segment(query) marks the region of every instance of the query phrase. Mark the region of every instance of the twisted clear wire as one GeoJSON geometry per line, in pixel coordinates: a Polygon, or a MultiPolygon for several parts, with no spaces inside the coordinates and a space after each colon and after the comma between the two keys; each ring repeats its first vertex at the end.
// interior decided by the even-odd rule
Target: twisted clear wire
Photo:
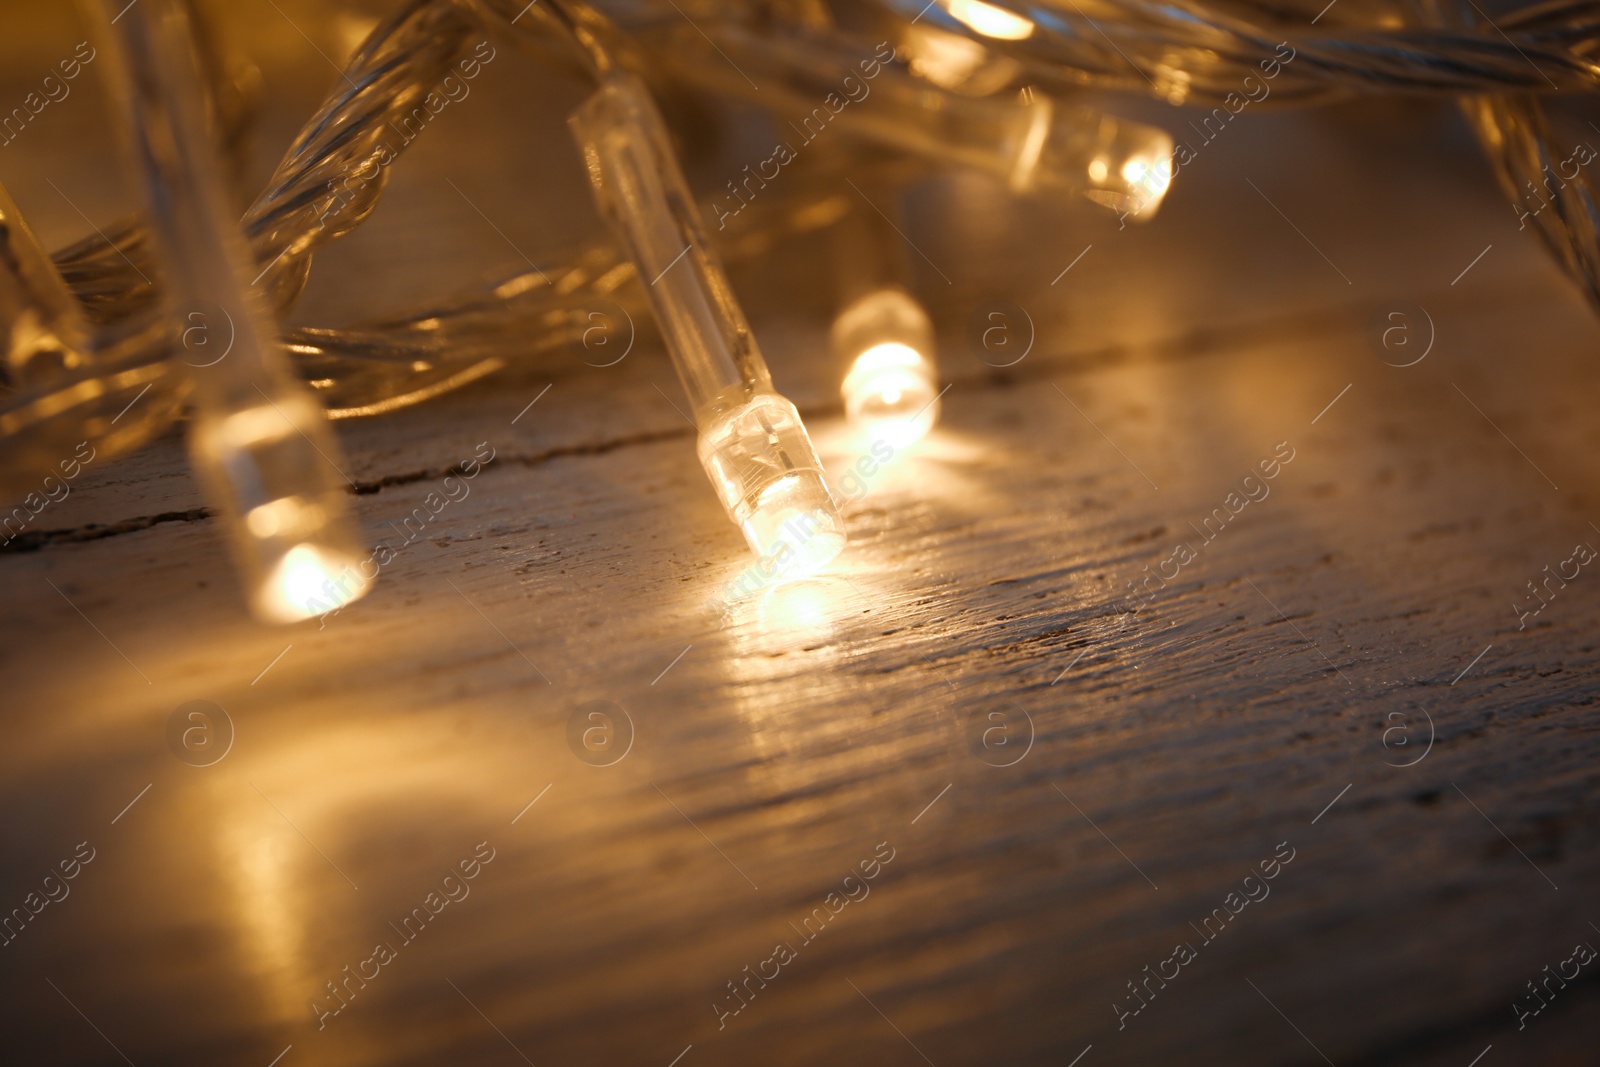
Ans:
{"type": "MultiPolygon", "coordinates": [[[[1285,43],[1295,57],[1282,65],[1268,104],[1311,104],[1370,92],[1457,96],[1509,198],[1520,203],[1530,186],[1547,192],[1552,205],[1530,218],[1557,260],[1600,307],[1600,217],[1586,172],[1552,189],[1544,174],[1564,153],[1552,148],[1542,97],[1600,88],[1600,0],[1554,0],[1489,20],[1472,0],[1418,0],[1406,8],[1365,0],[988,0],[1034,24],[1022,41],[985,38],[926,0],[875,0],[895,33],[942,32],[964,35],[1016,68],[1011,84],[1127,90],[1187,104],[1219,105],[1285,43]]],[[[287,315],[305,288],[314,252],[353,231],[377,206],[397,154],[383,138],[389,123],[414,111],[477,39],[526,39],[531,22],[574,39],[591,64],[607,63],[603,22],[585,19],[583,5],[540,4],[528,10],[514,0],[412,0],[371,34],[349,61],[326,101],[298,135],[243,219],[264,292],[280,316],[287,315]]],[[[498,283],[401,318],[345,329],[305,327],[287,331],[289,350],[336,417],[373,414],[434,396],[520,360],[536,359],[574,344],[586,326],[581,309],[599,296],[642,311],[631,267],[611,245],[599,242],[498,283]]],[[[110,456],[127,452],[171,424],[183,409],[183,376],[170,372],[171,331],[155,322],[152,251],[137,220],[127,220],[55,254],[56,265],[99,333],[92,365],[36,388],[0,396],[0,444],[7,450],[0,483],[13,490],[85,437],[110,456]]],[[[728,20],[762,33],[789,37],[827,18],[818,0],[614,0],[604,5],[628,26],[684,17],[728,20]]],[[[821,224],[840,213],[820,182],[755,204],[728,258],[770,246],[776,235],[821,224]]],[[[650,35],[611,43],[627,63],[651,70],[650,35]]],[[[858,4],[838,2],[835,13],[845,28],[862,22],[858,4]]],[[[236,123],[248,109],[229,102],[236,123]]]]}

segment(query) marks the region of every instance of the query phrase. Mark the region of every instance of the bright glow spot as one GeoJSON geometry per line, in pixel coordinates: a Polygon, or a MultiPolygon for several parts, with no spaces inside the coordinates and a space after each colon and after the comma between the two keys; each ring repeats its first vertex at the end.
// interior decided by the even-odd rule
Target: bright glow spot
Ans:
{"type": "Polygon", "coordinates": [[[738,524],[759,563],[747,577],[757,585],[822,566],[838,554],[845,542],[844,526],[825,481],[821,463],[793,405],[775,393],[758,394],[705,429],[699,442],[700,459],[731,519],[738,524]]]}
{"type": "Polygon", "coordinates": [[[873,346],[865,351],[857,358],[852,373],[860,372],[869,375],[886,369],[919,366],[923,361],[923,356],[916,349],[904,344],[891,342],[873,346]]]}
{"type": "Polygon", "coordinates": [[[277,506],[281,500],[252,508],[245,516],[246,527],[253,536],[264,539],[274,537],[282,527],[281,509],[277,506]]]}
{"type": "Polygon", "coordinates": [[[827,509],[792,506],[785,502],[759,506],[746,524],[746,537],[767,535],[764,544],[768,549],[759,565],[766,582],[782,581],[808,576],[822,569],[842,551],[846,539],[827,509]]]}
{"type": "Polygon", "coordinates": [[[1102,120],[1093,151],[1086,168],[1090,183],[1083,193],[1090,199],[1105,205],[1123,216],[1143,223],[1155,215],[1174,177],[1173,141],[1169,134],[1156,128],[1106,117],[1102,120]]]}
{"type": "Polygon", "coordinates": [[[364,594],[370,584],[363,580],[350,561],[311,544],[299,544],[290,549],[275,566],[259,591],[255,603],[260,614],[276,622],[294,622],[320,615],[344,606],[364,594]]]}
{"type": "Polygon", "coordinates": [[[1152,212],[1158,207],[1171,183],[1172,170],[1170,157],[1152,159],[1135,157],[1128,160],[1122,169],[1122,176],[1128,183],[1135,213],[1152,212]]]}
{"type": "Polygon", "coordinates": [[[798,485],[799,479],[797,475],[788,475],[769,485],[761,492],[757,506],[759,508],[768,506],[774,502],[780,502],[798,485]]]}
{"type": "Polygon", "coordinates": [[[1004,40],[1022,40],[1032,35],[1035,27],[1033,21],[981,0],[945,0],[945,6],[950,15],[981,35],[1004,40]]]}
{"type": "Polygon", "coordinates": [[[825,640],[832,636],[834,618],[841,602],[850,591],[848,585],[840,590],[836,579],[811,579],[784,583],[765,591],[759,606],[761,620],[768,627],[792,635],[825,640]]]}
{"type": "Polygon", "coordinates": [[[771,603],[776,603],[793,624],[815,627],[825,624],[828,620],[829,601],[824,592],[809,583],[788,586],[771,598],[771,603]]]}
{"type": "Polygon", "coordinates": [[[891,342],[873,346],[858,356],[841,389],[851,421],[864,427],[873,438],[885,440],[899,448],[922,438],[937,421],[937,394],[929,361],[917,350],[904,344],[891,342]]]}
{"type": "Polygon", "coordinates": [[[752,511],[742,525],[748,542],[759,557],[755,576],[762,585],[806,576],[816,572],[833,560],[845,546],[845,535],[825,483],[817,472],[787,474],[762,490],[752,511]]]}

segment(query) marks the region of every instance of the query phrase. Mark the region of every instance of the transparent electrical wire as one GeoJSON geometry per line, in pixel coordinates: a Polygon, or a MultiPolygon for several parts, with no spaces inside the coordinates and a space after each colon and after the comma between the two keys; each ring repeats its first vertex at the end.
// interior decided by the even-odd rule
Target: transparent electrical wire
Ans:
{"type": "Polygon", "coordinates": [[[1367,93],[1455,96],[1511,205],[1600,312],[1600,215],[1593,178],[1580,166],[1570,175],[1560,168],[1573,146],[1555,139],[1544,102],[1547,97],[1600,90],[1600,1],[1550,0],[1491,18],[1476,0],[1413,0],[1396,6],[1367,0],[954,0],[877,0],[884,10],[895,14],[906,37],[949,34],[980,45],[1007,69],[1008,79],[992,88],[1035,82],[1122,89],[1207,107],[1227,105],[1229,94],[1247,93],[1270,64],[1275,78],[1263,106],[1316,103],[1367,93]],[[972,13],[975,5],[1018,20],[1015,31],[994,37],[972,13]]]}
{"type": "MultiPolygon", "coordinates": [[[[414,0],[373,33],[350,59],[333,93],[299,135],[244,218],[244,230],[261,273],[256,282],[281,318],[292,307],[306,283],[313,252],[357,227],[375,209],[391,168],[406,146],[388,141],[388,124],[411,113],[475,41],[489,35],[501,40],[520,12],[513,4],[484,0],[414,0]]],[[[632,267],[607,244],[597,244],[561,261],[413,315],[352,329],[302,328],[288,331],[286,341],[305,378],[318,388],[334,417],[373,414],[428,398],[493,372],[514,359],[538,358],[570,344],[583,330],[582,305],[597,294],[644,304],[628,286],[632,267]]],[[[183,378],[166,367],[168,337],[147,325],[155,304],[153,257],[145,232],[131,219],[64,250],[54,258],[64,280],[115,355],[0,399],[0,444],[9,444],[21,472],[44,464],[80,437],[85,426],[105,440],[110,456],[133,448],[168,425],[180,413],[183,378]]],[[[737,227],[729,258],[739,259],[745,246],[768,244],[772,234],[816,225],[825,194],[773,197],[737,227]]],[[[951,103],[932,87],[901,110],[909,126],[943,123],[951,103]]],[[[1026,117],[1038,107],[998,106],[1026,117]]],[[[998,156],[990,169],[1013,165],[998,156]]],[[[920,143],[937,148],[939,139],[924,137],[920,143]]]]}
{"type": "Polygon", "coordinates": [[[1424,24],[1403,19],[1397,7],[1310,0],[1281,0],[1271,3],[1230,0],[987,0],[981,5],[1024,19],[1026,33],[997,37],[982,32],[982,20],[958,18],[974,0],[878,0],[901,18],[903,28],[950,32],[972,38],[1019,65],[1017,80],[1149,92],[1175,103],[1218,105],[1284,43],[1294,54],[1274,83],[1272,99],[1281,104],[1323,101],[1360,93],[1454,94],[1492,92],[1568,92],[1600,89],[1600,66],[1590,56],[1600,38],[1600,5],[1590,0],[1555,0],[1506,15],[1493,24],[1424,24]]]}
{"type": "MultiPolygon", "coordinates": [[[[1523,94],[1473,95],[1462,99],[1461,107],[1504,193],[1517,209],[1524,226],[1530,224],[1540,240],[1596,306],[1600,309],[1600,213],[1593,184],[1582,166],[1569,175],[1564,164],[1572,162],[1571,147],[1557,147],[1540,99],[1523,94]]],[[[1471,0],[1417,0],[1412,8],[1420,20],[1445,25],[1478,27],[1488,20],[1471,0]]]]}

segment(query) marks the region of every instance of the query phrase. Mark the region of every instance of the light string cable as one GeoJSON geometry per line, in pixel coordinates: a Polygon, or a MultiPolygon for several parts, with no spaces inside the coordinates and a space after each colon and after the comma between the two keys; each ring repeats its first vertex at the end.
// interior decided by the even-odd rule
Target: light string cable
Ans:
{"type": "MultiPolygon", "coordinates": [[[[1270,103],[1315,101],[1358,92],[1541,92],[1594,85],[1593,51],[1600,2],[1542,4],[1500,19],[1505,34],[1400,26],[1391,8],[1348,0],[1327,11],[1317,1],[1209,6],[1090,0],[992,3],[1028,19],[1029,36],[1016,41],[988,37],[950,15],[951,0],[940,0],[916,25],[965,35],[1020,62],[1015,82],[1102,85],[1203,102],[1220,100],[1280,40],[1302,50],[1282,71],[1270,103]]],[[[313,250],[349,232],[373,210],[389,171],[382,129],[415,109],[482,31],[480,21],[454,0],[413,0],[373,32],[349,62],[333,93],[291,148],[245,220],[246,234],[275,308],[283,314],[303,286],[313,250]]],[[[339,331],[301,326],[286,335],[302,375],[318,384],[334,416],[370,414],[437,394],[519,358],[536,357],[569,343],[582,320],[572,312],[597,292],[638,307],[631,266],[607,242],[596,242],[569,258],[402,318],[339,331]]],[[[147,242],[138,223],[129,221],[65,250],[55,259],[93,328],[94,359],[14,382],[0,399],[0,488],[21,493],[41,470],[86,438],[112,457],[130,450],[170,424],[183,408],[184,377],[167,362],[164,335],[141,331],[138,312],[153,305],[147,242]]],[[[1597,288],[1592,194],[1582,174],[1532,218],[1547,243],[1593,295],[1597,288]]],[[[1511,190],[1543,185],[1552,154],[1537,126],[1504,120],[1491,144],[1511,190]]],[[[749,216],[782,228],[782,194],[754,205],[749,216]]],[[[945,91],[924,83],[935,113],[949,110],[945,91]]],[[[751,32],[730,13],[723,45],[751,32]]],[[[779,48],[798,36],[781,24],[766,31],[779,48]]],[[[906,24],[928,5],[891,3],[906,24]]],[[[873,38],[857,36],[857,50],[871,52],[873,38]]],[[[19,227],[7,226],[2,237],[13,244],[19,227]]],[[[710,15],[740,10],[718,5],[710,15]]],[[[720,22],[702,22],[718,35],[720,22]]]]}
{"type": "MultiPolygon", "coordinates": [[[[371,34],[349,62],[329,98],[293,143],[243,222],[263,288],[281,317],[304,287],[313,251],[347,234],[369,216],[406,141],[392,144],[385,131],[419,107],[483,31],[482,13],[453,0],[415,0],[371,34]]],[[[315,385],[334,418],[374,414],[428,398],[494,371],[514,359],[534,359],[572,344],[587,325],[582,306],[595,295],[608,295],[631,312],[642,307],[631,264],[610,242],[599,241],[494,285],[396,319],[344,329],[297,327],[285,333],[301,375],[315,385]]],[[[0,466],[0,488],[26,485],[34,469],[87,436],[106,457],[126,453],[166,427],[181,413],[186,380],[166,358],[170,336],[147,327],[155,298],[151,252],[141,224],[132,219],[67,248],[55,261],[94,326],[98,362],[63,368],[52,378],[17,383],[0,401],[0,437],[10,462],[0,466]]],[[[877,119],[860,123],[853,114],[841,126],[846,136],[1005,176],[1017,188],[1072,189],[1117,197],[1114,187],[1081,167],[1085,125],[1064,122],[1041,101],[970,100],[923,83],[877,95],[877,119]],[[940,135],[957,127],[964,133],[947,144],[940,135]]],[[[819,176],[768,197],[732,228],[724,248],[731,260],[753,255],[784,231],[801,231],[839,213],[819,210],[831,198],[819,176]]],[[[1139,151],[1160,149],[1164,133],[1106,119],[1089,123],[1095,138],[1113,147],[1132,130],[1139,151]]],[[[838,40],[815,36],[787,44],[829,71],[843,48],[838,40]]],[[[902,84],[911,77],[904,69],[884,70],[881,85],[902,84]]],[[[737,29],[725,42],[737,48],[737,29]]],[[[854,50],[870,57],[871,44],[854,50]]]]}
{"type": "MultiPolygon", "coordinates": [[[[650,95],[638,78],[622,70],[611,54],[620,36],[598,12],[577,0],[564,0],[513,13],[509,4],[464,0],[458,4],[415,5],[391,27],[416,33],[414,24],[423,21],[436,65],[455,59],[470,29],[493,23],[504,31],[557,38],[600,88],[571,119],[599,205],[642,277],[648,272],[651,306],[690,400],[700,432],[700,458],[726,510],[756,554],[785,570],[810,571],[830,560],[844,546],[843,526],[807,432],[793,404],[774,391],[768,370],[709,242],[650,95]]],[[[267,193],[245,217],[257,260],[267,264],[253,282],[280,310],[291,304],[305,284],[311,249],[356,225],[375,205],[387,162],[373,129],[336,123],[337,108],[327,110],[296,140],[267,193]],[[378,164],[374,179],[352,190],[349,202],[323,204],[333,161],[312,149],[320,140],[358,141],[362,165],[378,164]],[[305,224],[315,212],[317,229],[305,224]]],[[[206,192],[181,183],[182,173],[173,171],[148,182],[163,266],[177,268],[184,289],[215,296],[231,320],[248,318],[244,301],[202,285],[171,204],[206,192]]],[[[360,82],[349,76],[347,102],[367,97],[393,69],[376,43],[401,34],[376,35],[351,63],[365,76],[360,82]]],[[[210,405],[227,418],[202,419],[202,425],[242,425],[241,399],[232,393],[218,406],[216,395],[200,395],[202,414],[210,405]]],[[[239,528],[256,536],[248,547],[259,550],[263,536],[252,521],[295,497],[286,490],[270,508],[257,503],[239,528]]],[[[382,96],[385,105],[403,109],[423,82],[414,76],[382,96]]],[[[213,448],[194,448],[196,466],[225,472],[213,448]]],[[[148,300],[154,284],[129,260],[146,285],[133,291],[134,302],[148,300]]],[[[244,329],[245,341],[262,367],[270,360],[244,329]]],[[[291,419],[294,429],[315,447],[313,426],[291,419]]],[[[237,500],[221,507],[225,518],[246,514],[237,500]]],[[[142,143],[137,157],[148,165],[157,153],[142,143]]],[[[172,0],[160,14],[182,13],[180,0],[172,0]]],[[[214,434],[198,431],[191,438],[216,443],[214,434]]]]}
{"type": "Polygon", "coordinates": [[[907,24],[925,25],[965,35],[1022,64],[1025,79],[1126,90],[1209,106],[1220,103],[1282,42],[1295,53],[1274,86],[1273,99],[1280,104],[1303,103],[1362,93],[1456,94],[1484,92],[1568,92],[1600,89],[1600,67],[1589,56],[1600,36],[1600,5],[1591,0],[1554,0],[1504,16],[1494,26],[1407,23],[1388,5],[1342,0],[1334,6],[1317,0],[1207,0],[933,0],[876,0],[907,24]],[[1018,21],[1003,31],[979,12],[999,12],[1018,21]]]}
{"type": "MultiPolygon", "coordinates": [[[[280,316],[293,304],[305,282],[312,250],[349,232],[370,213],[387,178],[386,168],[375,168],[366,181],[340,181],[376,160],[385,123],[417,106],[463,50],[476,25],[454,2],[413,0],[371,36],[353,58],[333,95],[297,138],[244,220],[245,238],[257,267],[252,284],[280,316]],[[328,211],[335,199],[342,209],[328,211]]],[[[55,264],[93,327],[96,359],[69,366],[47,380],[30,381],[0,397],[0,440],[9,461],[0,465],[0,486],[13,493],[30,482],[34,471],[87,435],[108,458],[132,449],[169,426],[181,411],[188,384],[181,360],[171,359],[175,342],[159,316],[153,252],[148,231],[138,219],[128,219],[74,245],[55,256],[55,264]]]]}
{"type": "MultiPolygon", "coordinates": [[[[1555,259],[1581,287],[1594,305],[1600,309],[1600,216],[1594,184],[1581,164],[1568,172],[1568,165],[1594,159],[1593,148],[1586,160],[1576,160],[1577,146],[1557,149],[1541,99],[1521,93],[1466,95],[1459,104],[1496,176],[1497,182],[1516,210],[1522,229],[1531,223],[1536,234],[1555,259]]],[[[1474,5],[1456,0],[1415,0],[1411,9],[1418,20],[1452,26],[1477,27],[1486,20],[1474,5]]],[[[1555,16],[1553,5],[1546,15],[1555,16]]]]}
{"type": "Polygon", "coordinates": [[[956,33],[1017,64],[1016,80],[1123,89],[1208,107],[1225,104],[1266,58],[1292,54],[1292,62],[1280,62],[1268,106],[1316,103],[1370,93],[1455,96],[1520,221],[1531,226],[1556,260],[1600,312],[1600,219],[1593,180],[1582,167],[1566,169],[1573,151],[1554,142],[1543,98],[1600,90],[1600,1],[1552,0],[1489,19],[1474,0],[1413,0],[1398,7],[1369,0],[1220,0],[934,0],[877,0],[914,36],[917,23],[939,33],[956,33]],[[1015,20],[1002,37],[981,10],[1015,20]]]}

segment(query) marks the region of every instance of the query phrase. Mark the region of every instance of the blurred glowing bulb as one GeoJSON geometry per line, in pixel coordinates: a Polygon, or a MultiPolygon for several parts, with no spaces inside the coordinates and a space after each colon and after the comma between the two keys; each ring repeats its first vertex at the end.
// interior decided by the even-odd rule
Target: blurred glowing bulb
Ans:
{"type": "Polygon", "coordinates": [[[1004,40],[1022,40],[1031,36],[1035,28],[1032,21],[982,0],[946,0],[946,9],[951,16],[981,35],[1004,40]]]}
{"type": "Polygon", "coordinates": [[[875,438],[885,440],[898,448],[924,437],[937,419],[937,391],[933,368],[929,360],[914,348],[898,342],[885,342],[866,349],[856,360],[842,386],[847,415],[875,438]]]}
{"type": "Polygon", "coordinates": [[[255,596],[253,606],[263,616],[277,622],[296,622],[340,608],[363,595],[372,584],[360,576],[352,558],[316,545],[301,543],[290,548],[268,574],[255,596]]]}
{"type": "Polygon", "coordinates": [[[1125,163],[1122,174],[1132,190],[1136,202],[1142,201],[1141,211],[1152,211],[1158,206],[1171,183],[1172,170],[1170,158],[1150,159],[1136,156],[1125,163]]]}
{"type": "Polygon", "coordinates": [[[1090,136],[1094,152],[1087,165],[1087,175],[1092,186],[1085,195],[1138,221],[1146,221],[1156,213],[1172,181],[1174,141],[1164,131],[1103,115],[1090,136]]]}
{"type": "Polygon", "coordinates": [[[939,418],[937,371],[933,358],[933,334],[930,319],[918,303],[901,289],[886,288],[872,292],[846,308],[834,321],[832,342],[835,350],[848,366],[840,389],[848,418],[875,440],[883,440],[896,447],[904,447],[925,436],[939,418]]]}
{"type": "Polygon", "coordinates": [[[224,517],[247,600],[257,616],[272,623],[292,623],[336,609],[362,595],[371,583],[356,571],[362,550],[348,518],[346,497],[331,476],[336,473],[325,453],[337,454],[320,408],[303,391],[282,390],[275,401],[213,415],[202,409],[190,425],[190,449],[197,475],[224,517]]]}

